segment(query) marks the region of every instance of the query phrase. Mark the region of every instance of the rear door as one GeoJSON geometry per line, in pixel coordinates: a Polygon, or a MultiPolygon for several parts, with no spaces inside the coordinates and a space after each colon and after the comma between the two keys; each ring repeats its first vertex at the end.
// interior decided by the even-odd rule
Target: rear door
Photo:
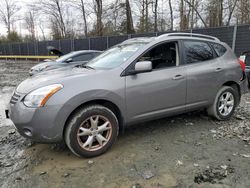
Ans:
{"type": "Polygon", "coordinates": [[[223,75],[223,68],[220,63],[216,56],[215,51],[211,48],[210,44],[205,41],[193,40],[183,40],[184,55],[184,59],[186,64],[185,66],[187,70],[187,98],[186,105],[187,109],[193,109],[205,106],[213,101],[216,94],[221,85],[221,81],[220,80],[223,75]]]}

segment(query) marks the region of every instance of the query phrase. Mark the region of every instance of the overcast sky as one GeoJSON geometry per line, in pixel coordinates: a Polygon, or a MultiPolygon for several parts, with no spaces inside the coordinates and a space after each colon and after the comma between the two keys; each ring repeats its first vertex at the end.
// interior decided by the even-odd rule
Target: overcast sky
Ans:
{"type": "MultiPolygon", "coordinates": [[[[18,16],[20,19],[24,17],[27,10],[27,5],[30,3],[34,2],[36,0],[15,0],[18,5],[20,8],[19,13],[18,11],[18,16]]],[[[22,20],[15,22],[15,29],[19,34],[24,35],[28,34],[28,32],[25,25],[23,20],[22,20]]],[[[7,34],[7,30],[5,26],[0,21],[0,35],[5,35],[7,34]]],[[[41,31],[38,29],[36,30],[38,36],[42,35],[41,31]]],[[[47,29],[45,29],[45,33],[48,34],[49,34],[49,30],[47,29]]],[[[3,0],[0,0],[0,4],[1,2],[3,0]]]]}
{"type": "MultiPolygon", "coordinates": [[[[26,26],[23,19],[27,10],[28,10],[27,5],[35,1],[36,0],[16,0],[16,2],[21,8],[17,15],[20,20],[15,23],[15,30],[20,34],[23,36],[29,34],[26,28],[26,26]]],[[[159,9],[158,7],[159,14],[158,16],[159,18],[163,16],[166,21],[168,21],[167,17],[169,18],[170,16],[169,9],[167,1],[159,0],[159,9]]],[[[131,0],[132,11],[133,13],[134,26],[136,25],[139,20],[140,14],[140,6],[139,8],[138,0],[131,0]]],[[[174,18],[175,18],[174,22],[174,26],[178,28],[179,20],[179,7],[177,6],[177,2],[173,1],[172,1],[174,13],[174,18]]],[[[6,35],[7,31],[4,25],[0,23],[0,35],[6,35]]],[[[48,26],[48,22],[46,16],[42,16],[40,20],[43,22],[42,25],[45,25],[45,28],[48,26]]],[[[93,24],[92,24],[95,20],[95,18],[92,14],[92,19],[91,17],[89,18],[88,16],[89,22],[89,28],[93,27],[93,24]]],[[[41,37],[43,35],[42,34],[41,30],[37,27],[36,28],[36,35],[41,37]]],[[[81,20],[77,20],[77,27],[79,27],[75,29],[79,29],[83,30],[81,26],[80,28],[81,20]]],[[[104,0],[103,2],[104,6],[108,4],[112,1],[115,1],[113,0],[104,0]]],[[[74,11],[70,12],[74,17],[78,19],[77,12],[76,14],[74,11]]],[[[50,36],[50,31],[49,29],[45,29],[45,33],[48,36],[50,36]]],[[[91,4],[92,0],[86,0],[84,1],[90,4],[91,4]]],[[[113,19],[111,18],[106,18],[109,19],[113,19]]],[[[2,0],[0,0],[0,4],[2,0]]],[[[106,14],[106,12],[103,13],[106,14]]],[[[150,10],[151,12],[151,7],[150,10]]]]}

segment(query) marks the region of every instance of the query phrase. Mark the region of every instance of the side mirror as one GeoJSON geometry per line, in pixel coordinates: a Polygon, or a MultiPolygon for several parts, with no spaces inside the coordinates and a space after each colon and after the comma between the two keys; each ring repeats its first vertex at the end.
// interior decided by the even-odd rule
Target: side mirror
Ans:
{"type": "Polygon", "coordinates": [[[64,62],[69,63],[73,61],[73,59],[71,58],[68,59],[64,62]]]}
{"type": "Polygon", "coordinates": [[[139,73],[148,72],[152,71],[152,62],[150,61],[140,61],[135,64],[135,69],[130,71],[129,72],[130,76],[131,75],[139,73]]]}

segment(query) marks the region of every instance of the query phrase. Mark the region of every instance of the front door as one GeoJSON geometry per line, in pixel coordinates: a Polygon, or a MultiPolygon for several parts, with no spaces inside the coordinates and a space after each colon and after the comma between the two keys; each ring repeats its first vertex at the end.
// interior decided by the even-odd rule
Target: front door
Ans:
{"type": "Polygon", "coordinates": [[[148,120],[157,118],[183,111],[185,111],[186,89],[186,71],[184,67],[180,66],[180,61],[177,42],[169,42],[167,43],[160,44],[150,50],[140,57],[138,60],[139,61],[147,60],[152,62],[153,68],[152,72],[141,73],[134,75],[130,75],[126,76],[126,99],[128,123],[132,122],[136,122],[142,120],[148,120]]]}

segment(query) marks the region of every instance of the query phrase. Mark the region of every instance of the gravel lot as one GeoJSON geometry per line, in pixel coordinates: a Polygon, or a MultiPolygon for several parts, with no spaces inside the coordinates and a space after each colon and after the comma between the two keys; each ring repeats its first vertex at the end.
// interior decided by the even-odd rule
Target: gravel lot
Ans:
{"type": "Polygon", "coordinates": [[[135,188],[142,187],[208,187],[225,188],[229,187],[244,188],[250,187],[250,94],[245,95],[234,116],[228,121],[222,122],[216,121],[208,117],[205,112],[200,111],[146,123],[127,128],[124,133],[119,136],[118,140],[112,149],[104,155],[92,159],[76,158],[64,145],[45,145],[33,143],[20,136],[15,130],[15,128],[10,120],[5,119],[4,112],[5,106],[8,102],[12,92],[17,84],[28,76],[27,70],[37,62],[10,62],[0,61],[0,187],[94,187],[105,187],[109,188],[116,187],[131,187],[135,188]]]}

